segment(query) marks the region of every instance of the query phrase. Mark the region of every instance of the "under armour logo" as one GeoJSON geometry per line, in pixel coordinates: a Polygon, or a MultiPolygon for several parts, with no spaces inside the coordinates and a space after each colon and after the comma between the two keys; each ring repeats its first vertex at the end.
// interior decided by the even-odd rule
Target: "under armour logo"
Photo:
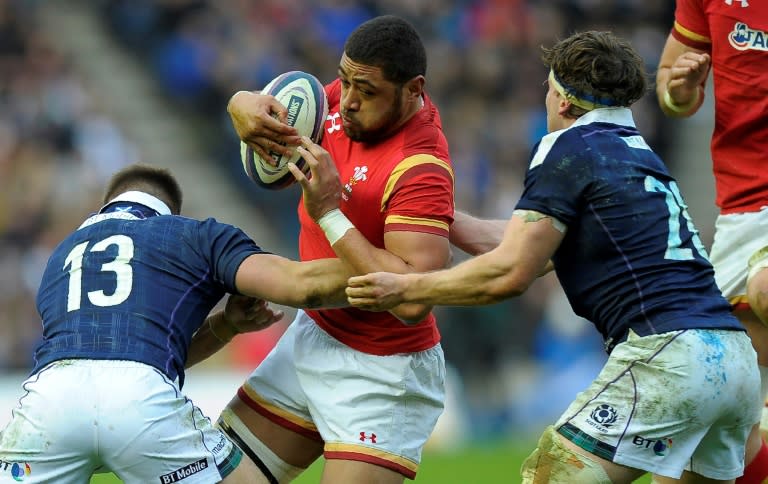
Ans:
{"type": "Polygon", "coordinates": [[[341,128],[341,124],[337,124],[337,120],[340,118],[340,114],[337,111],[336,113],[330,114],[327,116],[327,120],[331,121],[331,125],[327,130],[328,133],[331,133],[335,131],[339,131],[341,128]]]}
{"type": "MultiPolygon", "coordinates": [[[[749,6],[748,0],[735,0],[740,2],[742,8],[745,8],[749,6]]],[[[732,6],[734,0],[725,0],[725,2],[727,5],[732,6]]]]}
{"type": "Polygon", "coordinates": [[[370,440],[372,444],[373,443],[377,443],[376,440],[376,435],[377,434],[373,433],[369,436],[367,436],[365,432],[360,432],[360,435],[359,439],[361,442],[365,442],[366,440],[370,440]]]}

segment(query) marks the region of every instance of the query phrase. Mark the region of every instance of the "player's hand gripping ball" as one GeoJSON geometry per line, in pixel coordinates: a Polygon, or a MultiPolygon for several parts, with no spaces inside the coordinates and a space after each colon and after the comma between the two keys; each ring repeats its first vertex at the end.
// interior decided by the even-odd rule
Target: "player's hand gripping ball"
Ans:
{"type": "MultiPolygon", "coordinates": [[[[288,110],[287,123],[298,130],[298,135],[310,137],[316,143],[320,143],[324,130],[324,124],[328,114],[328,103],[322,83],[313,75],[300,71],[290,71],[280,75],[268,83],[261,92],[275,97],[288,110]]],[[[241,159],[246,175],[259,186],[269,189],[281,189],[294,183],[295,179],[288,168],[288,163],[293,162],[298,168],[308,174],[309,168],[295,149],[291,157],[271,152],[272,163],[265,160],[251,149],[247,144],[241,141],[241,159]]]]}

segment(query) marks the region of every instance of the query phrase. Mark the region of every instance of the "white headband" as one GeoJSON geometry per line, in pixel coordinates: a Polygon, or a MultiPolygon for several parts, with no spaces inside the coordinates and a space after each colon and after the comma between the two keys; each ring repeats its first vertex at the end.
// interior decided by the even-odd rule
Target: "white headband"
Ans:
{"type": "Polygon", "coordinates": [[[109,205],[116,202],[131,202],[141,204],[154,210],[161,215],[171,215],[172,213],[169,207],[161,200],[156,197],[144,192],[136,191],[128,191],[122,193],[108,202],[105,206],[109,205]]]}

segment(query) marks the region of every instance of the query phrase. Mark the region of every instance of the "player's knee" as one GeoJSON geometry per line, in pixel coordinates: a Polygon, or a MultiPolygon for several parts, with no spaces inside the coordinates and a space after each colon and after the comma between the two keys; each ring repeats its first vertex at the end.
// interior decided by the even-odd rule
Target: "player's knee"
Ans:
{"type": "Polygon", "coordinates": [[[768,247],[764,247],[756,252],[750,257],[748,265],[749,270],[747,278],[747,295],[751,308],[760,318],[764,323],[768,323],[768,269],[768,247]]]}
{"type": "Polygon", "coordinates": [[[611,481],[601,464],[588,456],[575,452],[564,444],[551,425],[544,432],[539,441],[536,449],[524,462],[521,469],[523,484],[530,484],[547,483],[552,484],[611,484],[611,481]]]}
{"type": "Polygon", "coordinates": [[[292,482],[304,469],[287,463],[274,453],[270,448],[254,435],[236,414],[231,409],[225,408],[216,424],[243,452],[261,471],[268,482],[274,484],[292,482]]]}

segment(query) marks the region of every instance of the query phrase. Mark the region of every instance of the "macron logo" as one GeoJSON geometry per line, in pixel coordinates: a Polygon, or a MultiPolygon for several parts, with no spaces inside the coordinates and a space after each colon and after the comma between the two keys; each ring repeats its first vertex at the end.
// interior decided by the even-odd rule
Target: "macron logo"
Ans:
{"type": "Polygon", "coordinates": [[[207,459],[204,458],[198,461],[176,470],[168,474],[162,475],[160,477],[160,484],[166,484],[175,483],[201,471],[208,467],[207,459]]]}

